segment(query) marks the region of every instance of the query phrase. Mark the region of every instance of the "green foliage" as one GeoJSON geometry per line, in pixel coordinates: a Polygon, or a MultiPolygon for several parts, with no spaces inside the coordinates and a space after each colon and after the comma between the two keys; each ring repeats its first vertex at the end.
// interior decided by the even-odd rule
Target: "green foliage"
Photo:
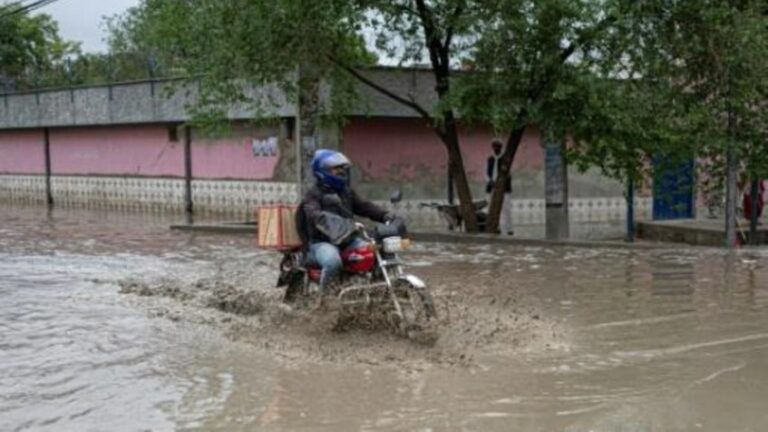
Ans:
{"type": "MultiPolygon", "coordinates": [[[[497,0],[493,1],[451,0],[262,0],[146,0],[127,14],[108,21],[111,63],[122,56],[152,59],[158,75],[186,75],[199,80],[202,102],[199,119],[212,123],[234,103],[263,108],[264,96],[244,93],[242,84],[275,85],[296,101],[299,89],[323,81],[332,103],[317,107],[319,115],[337,122],[356,100],[354,80],[349,69],[381,61],[406,66],[429,65],[437,80],[437,105],[423,108],[403,94],[400,101],[432,120],[441,139],[450,135],[448,124],[457,115],[466,121],[491,125],[501,135],[534,124],[546,132],[548,139],[571,139],[569,161],[581,169],[596,167],[613,178],[638,182],[647,175],[652,159],[677,163],[696,154],[717,173],[725,146],[736,142],[746,170],[755,175],[768,176],[768,153],[764,147],[768,132],[768,110],[763,109],[768,91],[768,37],[763,3],[756,0],[497,0]],[[728,112],[739,127],[728,129],[728,112]],[[458,67],[468,65],[472,71],[458,73],[458,67]],[[366,50],[366,39],[376,52],[366,50]]],[[[124,66],[107,69],[127,71],[144,65],[127,61],[124,66]]],[[[90,63],[104,62],[104,58],[91,58],[90,63]]]]}
{"type": "Polygon", "coordinates": [[[258,89],[275,85],[293,101],[299,101],[301,137],[315,136],[315,123],[324,119],[339,123],[357,101],[356,85],[362,83],[410,108],[432,122],[436,133],[447,147],[451,168],[469,227],[473,230],[474,214],[471,209],[471,195],[461,159],[453,108],[445,102],[449,100],[451,67],[455,59],[453,49],[460,51],[467,40],[472,14],[466,13],[477,4],[468,0],[311,0],[284,0],[268,1],[236,0],[225,2],[210,0],[144,0],[140,7],[123,18],[112,21],[112,49],[142,50],[149,47],[161,50],[161,57],[199,82],[201,101],[198,118],[211,119],[224,112],[231,103],[248,105],[258,113],[264,108],[262,95],[249,95],[244,90],[243,82],[258,89]],[[436,91],[439,104],[435,107],[422,107],[407,95],[399,95],[366,78],[357,68],[376,63],[378,57],[366,49],[366,36],[376,40],[379,52],[390,60],[397,57],[399,65],[420,62],[422,54],[428,53],[437,84],[436,91]]]}
{"type": "Polygon", "coordinates": [[[688,140],[693,143],[705,175],[703,183],[703,191],[710,201],[718,201],[724,187],[726,152],[729,147],[740,162],[743,177],[765,178],[768,174],[768,153],[765,148],[768,137],[768,111],[764,109],[768,88],[768,56],[768,22],[765,2],[756,0],[654,0],[634,3],[628,8],[632,25],[627,33],[642,41],[632,54],[633,67],[638,74],[667,81],[673,89],[676,98],[686,108],[683,122],[688,140]]]}
{"type": "Polygon", "coordinates": [[[597,166],[606,175],[622,180],[639,180],[648,165],[647,158],[663,149],[675,148],[678,154],[683,150],[681,137],[672,119],[679,119],[681,107],[669,101],[670,89],[660,82],[633,78],[626,69],[626,54],[635,41],[626,37],[625,6],[618,1],[524,0],[501,0],[483,9],[484,16],[474,30],[479,38],[472,52],[476,68],[474,73],[463,75],[455,99],[465,118],[492,125],[500,134],[533,125],[545,131],[547,139],[572,141],[568,160],[582,170],[597,166]]]}
{"type": "Polygon", "coordinates": [[[326,115],[339,111],[342,105],[350,103],[351,86],[341,78],[335,63],[367,63],[373,60],[365,50],[363,41],[356,32],[362,18],[360,11],[352,2],[339,0],[310,1],[306,0],[257,1],[237,0],[224,2],[213,0],[146,0],[126,14],[109,21],[111,53],[129,52],[140,53],[156,58],[160,69],[170,74],[194,77],[200,84],[202,103],[198,108],[202,118],[211,119],[232,103],[249,104],[257,110],[263,108],[261,96],[252,97],[243,92],[242,82],[257,86],[276,85],[294,100],[297,95],[296,73],[301,67],[303,79],[310,81],[323,78],[335,87],[331,98],[336,107],[321,107],[326,115]]]}
{"type": "Polygon", "coordinates": [[[674,162],[697,155],[705,157],[710,164],[718,164],[725,145],[736,140],[738,154],[750,156],[746,165],[751,172],[765,174],[768,154],[765,150],[768,110],[761,109],[768,94],[767,25],[763,2],[749,1],[650,0],[639,2],[624,0],[581,1],[561,0],[498,0],[482,8],[483,18],[473,30],[477,41],[470,53],[476,67],[474,73],[463,75],[453,98],[465,118],[492,124],[500,133],[535,124],[556,140],[567,136],[574,141],[569,153],[570,161],[581,169],[597,167],[612,178],[638,180],[647,173],[651,158],[674,162]],[[730,132],[727,127],[728,109],[736,118],[737,128],[730,132]]]}
{"type": "Polygon", "coordinates": [[[22,14],[4,15],[12,7],[8,5],[0,5],[0,90],[23,90],[38,87],[59,85],[68,81],[68,59],[80,52],[79,44],[62,40],[58,33],[58,25],[50,16],[43,14],[33,15],[22,14]]]}
{"type": "Polygon", "coordinates": [[[458,66],[469,56],[468,49],[474,42],[472,28],[480,17],[481,6],[484,2],[468,0],[454,0],[424,1],[422,10],[419,3],[412,0],[357,0],[358,4],[366,11],[365,16],[364,27],[374,41],[377,52],[381,54],[382,58],[401,66],[423,65],[432,62],[428,48],[431,43],[441,43],[449,49],[449,58],[446,66],[458,66]],[[433,40],[425,39],[428,30],[433,40]]]}

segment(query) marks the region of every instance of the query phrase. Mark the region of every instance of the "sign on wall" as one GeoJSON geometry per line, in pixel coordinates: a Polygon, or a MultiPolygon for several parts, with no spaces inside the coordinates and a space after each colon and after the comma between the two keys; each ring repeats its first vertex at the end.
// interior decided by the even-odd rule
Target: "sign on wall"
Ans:
{"type": "Polygon", "coordinates": [[[252,153],[254,157],[278,157],[278,141],[277,137],[268,137],[266,138],[254,138],[251,143],[252,147],[252,153]]]}

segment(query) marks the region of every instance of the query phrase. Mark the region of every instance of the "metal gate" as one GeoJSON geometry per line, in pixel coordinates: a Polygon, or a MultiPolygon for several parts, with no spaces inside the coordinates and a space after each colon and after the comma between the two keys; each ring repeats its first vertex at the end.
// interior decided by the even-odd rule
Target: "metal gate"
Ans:
{"type": "Polygon", "coordinates": [[[693,218],[695,209],[694,190],[694,160],[690,159],[680,162],[672,162],[654,159],[653,205],[653,220],[660,220],[693,218]]]}

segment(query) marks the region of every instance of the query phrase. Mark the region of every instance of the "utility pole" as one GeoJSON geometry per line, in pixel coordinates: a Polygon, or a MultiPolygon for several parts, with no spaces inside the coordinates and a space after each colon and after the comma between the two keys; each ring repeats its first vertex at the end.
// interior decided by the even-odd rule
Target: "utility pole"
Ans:
{"type": "Polygon", "coordinates": [[[627,234],[626,241],[630,243],[635,242],[635,222],[634,199],[635,193],[634,182],[632,178],[629,178],[627,183],[626,202],[626,224],[627,234]]]}
{"type": "Polygon", "coordinates": [[[567,166],[564,155],[565,151],[565,141],[558,142],[552,138],[545,138],[545,204],[546,236],[547,240],[561,240],[569,237],[568,195],[567,178],[567,166]]]}
{"type": "Polygon", "coordinates": [[[50,132],[49,128],[44,128],[44,147],[45,169],[46,191],[46,202],[48,207],[51,208],[54,203],[52,192],[51,176],[52,176],[51,162],[50,141],[50,132]]]}
{"type": "Polygon", "coordinates": [[[185,127],[185,143],[184,147],[185,169],[185,211],[189,223],[191,223],[193,214],[192,185],[191,183],[192,179],[192,161],[191,146],[192,136],[191,126],[187,125],[185,127]]]}
{"type": "Polygon", "coordinates": [[[302,144],[301,121],[301,98],[300,94],[301,90],[300,83],[301,75],[300,77],[301,69],[299,66],[297,69],[297,92],[299,92],[296,98],[295,107],[295,120],[294,129],[296,168],[297,204],[301,202],[304,193],[303,182],[303,159],[302,144]]]}

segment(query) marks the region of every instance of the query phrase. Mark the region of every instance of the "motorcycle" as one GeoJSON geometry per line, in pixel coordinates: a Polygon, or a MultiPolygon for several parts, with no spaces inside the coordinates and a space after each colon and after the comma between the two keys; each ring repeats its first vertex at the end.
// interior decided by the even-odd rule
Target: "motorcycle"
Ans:
{"type": "MultiPolygon", "coordinates": [[[[448,224],[448,228],[452,231],[456,229],[463,229],[463,219],[461,215],[459,206],[454,204],[445,204],[433,202],[424,202],[419,204],[421,207],[434,208],[439,214],[448,224]]],[[[485,200],[480,200],[476,201],[472,201],[478,228],[481,232],[485,231],[488,216],[484,209],[489,203],[485,200]]]]}
{"type": "Polygon", "coordinates": [[[404,237],[407,231],[401,218],[384,224],[378,224],[370,230],[359,224],[355,224],[356,235],[365,242],[362,246],[342,250],[341,255],[343,266],[337,281],[325,289],[331,291],[324,294],[320,292],[321,267],[307,262],[307,253],[300,248],[284,252],[280,265],[280,275],[277,286],[285,287],[284,302],[297,305],[322,295],[335,297],[341,308],[339,322],[365,313],[382,312],[389,323],[398,331],[407,336],[424,329],[437,315],[432,295],[426,285],[419,277],[405,272],[399,254],[410,247],[410,239],[404,237]]]}

